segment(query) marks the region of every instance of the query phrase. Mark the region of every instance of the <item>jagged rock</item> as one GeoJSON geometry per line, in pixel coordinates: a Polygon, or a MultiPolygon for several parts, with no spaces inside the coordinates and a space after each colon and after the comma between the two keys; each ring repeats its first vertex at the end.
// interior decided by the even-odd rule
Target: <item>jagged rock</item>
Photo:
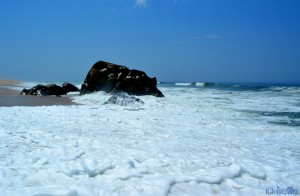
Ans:
{"type": "Polygon", "coordinates": [[[42,90],[41,93],[45,93],[42,95],[54,95],[59,96],[67,94],[66,90],[62,87],[55,84],[50,84],[45,86],[48,88],[42,90]]]}
{"type": "Polygon", "coordinates": [[[45,85],[40,84],[35,86],[30,89],[23,89],[20,94],[27,95],[37,95],[48,96],[53,95],[58,96],[65,95],[67,92],[61,87],[55,84],[50,84],[45,86],[45,85]]]}
{"type": "Polygon", "coordinates": [[[98,91],[104,91],[108,93],[126,92],[131,95],[152,95],[158,97],[164,97],[160,90],[156,88],[157,82],[156,78],[149,78],[145,72],[137,70],[131,70],[124,66],[118,65],[111,63],[103,61],[99,61],[93,65],[93,67],[89,71],[83,84],[82,84],[80,93],[81,95],[98,91]]]}
{"type": "Polygon", "coordinates": [[[20,94],[25,95],[41,95],[40,91],[45,90],[47,87],[43,85],[39,84],[35,86],[30,89],[26,89],[24,88],[21,92],[20,94]]]}
{"type": "Polygon", "coordinates": [[[30,91],[30,89],[25,89],[25,88],[19,93],[22,95],[29,95],[30,91]]]}
{"type": "Polygon", "coordinates": [[[66,82],[62,84],[62,87],[67,93],[72,92],[76,92],[80,90],[75,86],[72,84],[66,82]]]}
{"type": "Polygon", "coordinates": [[[115,94],[107,100],[104,104],[115,104],[119,105],[126,106],[130,104],[144,104],[144,102],[140,99],[133,96],[126,94],[128,93],[120,92],[122,93],[117,93],[115,94]]]}

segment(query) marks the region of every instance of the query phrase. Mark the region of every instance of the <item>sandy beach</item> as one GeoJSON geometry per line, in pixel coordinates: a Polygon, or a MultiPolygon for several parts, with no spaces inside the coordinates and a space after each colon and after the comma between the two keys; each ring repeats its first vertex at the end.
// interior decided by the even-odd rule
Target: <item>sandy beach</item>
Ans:
{"type": "Polygon", "coordinates": [[[0,85],[12,85],[20,83],[18,82],[20,81],[12,80],[0,79],[0,85]]]}
{"type": "Polygon", "coordinates": [[[19,93],[9,87],[14,86],[15,86],[19,84],[19,81],[11,80],[0,79],[0,95],[7,95],[19,93]]]}
{"type": "Polygon", "coordinates": [[[77,104],[73,102],[72,101],[69,97],[61,97],[47,96],[49,97],[43,96],[30,96],[20,95],[19,92],[9,87],[19,86],[20,82],[15,80],[10,80],[0,79],[0,107],[24,106],[42,106],[63,105],[73,105],[77,104]]]}

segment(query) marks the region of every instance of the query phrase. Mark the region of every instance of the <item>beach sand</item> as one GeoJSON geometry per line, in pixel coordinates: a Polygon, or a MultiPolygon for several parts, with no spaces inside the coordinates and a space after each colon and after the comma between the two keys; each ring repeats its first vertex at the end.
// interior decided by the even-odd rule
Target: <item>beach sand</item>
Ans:
{"type": "Polygon", "coordinates": [[[19,81],[9,80],[0,79],[0,107],[24,106],[42,106],[63,105],[77,105],[68,97],[64,97],[44,96],[39,96],[21,95],[19,94],[20,92],[10,88],[10,87],[17,86],[21,83],[19,81]]]}
{"type": "Polygon", "coordinates": [[[0,85],[12,85],[20,83],[18,82],[20,81],[10,80],[0,79],[0,85]]]}
{"type": "Polygon", "coordinates": [[[11,95],[20,93],[18,92],[15,90],[14,90],[11,88],[9,87],[18,86],[19,82],[20,83],[19,81],[11,80],[0,79],[0,95],[11,95]]]}

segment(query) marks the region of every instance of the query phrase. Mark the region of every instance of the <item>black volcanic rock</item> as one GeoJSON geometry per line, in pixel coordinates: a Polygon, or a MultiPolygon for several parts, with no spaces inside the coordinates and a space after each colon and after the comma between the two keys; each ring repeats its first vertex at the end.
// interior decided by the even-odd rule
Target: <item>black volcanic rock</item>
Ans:
{"type": "Polygon", "coordinates": [[[75,86],[72,84],[66,82],[62,84],[62,87],[67,93],[72,92],[76,92],[80,90],[75,86]]]}
{"type": "Polygon", "coordinates": [[[44,93],[41,95],[54,95],[59,96],[67,94],[66,90],[62,87],[55,84],[50,84],[45,86],[47,87],[46,89],[41,91],[41,93],[44,93]]]}
{"type": "Polygon", "coordinates": [[[45,86],[45,85],[40,84],[35,86],[30,89],[23,89],[20,94],[25,95],[35,95],[50,96],[52,95],[59,96],[67,94],[67,92],[61,87],[55,84],[50,84],[45,86]]]}
{"type": "Polygon", "coordinates": [[[160,90],[156,88],[157,82],[156,78],[149,78],[145,72],[137,70],[131,70],[124,66],[118,65],[111,63],[103,61],[98,61],[100,62],[95,63],[88,73],[84,82],[81,87],[81,95],[98,91],[104,91],[108,93],[112,93],[125,92],[131,95],[152,95],[158,97],[164,97],[160,90]]]}
{"type": "Polygon", "coordinates": [[[41,84],[39,84],[35,86],[30,89],[26,89],[24,88],[21,92],[20,94],[25,95],[41,95],[41,93],[40,92],[48,89],[47,88],[47,87],[41,84]]]}

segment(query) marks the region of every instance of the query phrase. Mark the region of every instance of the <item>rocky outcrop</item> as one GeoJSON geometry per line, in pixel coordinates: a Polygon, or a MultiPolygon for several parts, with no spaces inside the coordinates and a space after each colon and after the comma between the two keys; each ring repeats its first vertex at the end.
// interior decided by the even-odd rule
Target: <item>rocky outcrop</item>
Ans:
{"type": "Polygon", "coordinates": [[[123,92],[120,92],[115,94],[107,100],[104,104],[115,104],[123,106],[131,105],[136,104],[144,104],[144,102],[140,99],[123,92]]]}
{"type": "Polygon", "coordinates": [[[157,83],[156,78],[149,78],[145,72],[137,70],[131,70],[124,66],[118,65],[111,63],[103,61],[98,61],[100,62],[95,63],[89,71],[87,75],[83,84],[82,85],[80,93],[81,95],[98,91],[104,91],[108,93],[112,93],[125,92],[131,95],[152,95],[158,97],[164,97],[161,91],[156,87],[157,83]]]}
{"type": "Polygon", "coordinates": [[[35,86],[30,89],[23,89],[20,94],[25,95],[32,95],[39,96],[37,95],[44,96],[50,96],[52,95],[57,96],[66,95],[68,92],[62,87],[55,84],[51,84],[45,85],[40,84],[35,86]]]}
{"type": "Polygon", "coordinates": [[[76,92],[80,90],[75,86],[72,84],[66,82],[62,84],[62,87],[67,93],[72,92],[76,92]]]}

